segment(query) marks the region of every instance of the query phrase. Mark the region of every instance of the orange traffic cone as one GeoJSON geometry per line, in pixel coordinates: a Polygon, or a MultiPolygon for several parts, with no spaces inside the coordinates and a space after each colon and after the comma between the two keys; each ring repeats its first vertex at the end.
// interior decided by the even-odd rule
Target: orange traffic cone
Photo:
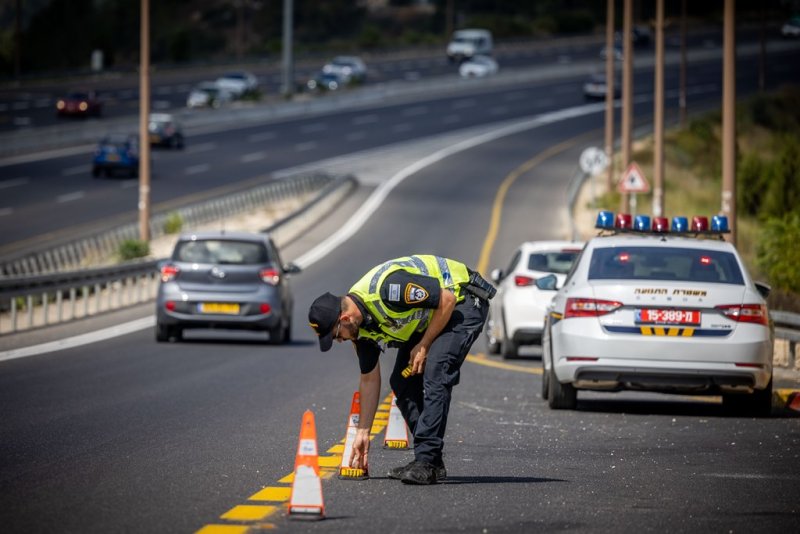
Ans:
{"type": "Polygon", "coordinates": [[[319,466],[315,420],[313,412],[306,410],[303,415],[296,457],[294,476],[288,512],[291,519],[309,519],[316,520],[324,518],[324,507],[319,466]]]}
{"type": "Polygon", "coordinates": [[[346,432],[345,443],[338,478],[350,480],[364,480],[368,478],[368,469],[366,465],[362,468],[356,468],[350,467],[350,459],[357,430],[360,418],[360,394],[357,390],[353,396],[351,406],[346,432]]]}
{"type": "Polygon", "coordinates": [[[408,427],[397,405],[397,400],[394,394],[392,396],[391,406],[384,441],[383,448],[398,449],[407,449],[409,445],[408,427]]]}

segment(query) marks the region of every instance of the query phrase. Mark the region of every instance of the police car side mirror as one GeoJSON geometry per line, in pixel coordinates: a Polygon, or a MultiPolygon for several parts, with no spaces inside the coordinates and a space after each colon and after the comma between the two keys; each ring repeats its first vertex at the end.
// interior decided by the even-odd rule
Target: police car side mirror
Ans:
{"type": "Polygon", "coordinates": [[[771,291],[771,286],[768,285],[762,282],[755,282],[756,289],[757,289],[762,298],[767,299],[767,298],[771,291]]]}
{"type": "Polygon", "coordinates": [[[549,274],[536,280],[536,286],[541,290],[557,290],[557,278],[554,274],[549,274]]]}
{"type": "Polygon", "coordinates": [[[502,280],[503,276],[503,272],[502,269],[495,269],[491,271],[490,276],[493,282],[498,283],[502,280]]]}

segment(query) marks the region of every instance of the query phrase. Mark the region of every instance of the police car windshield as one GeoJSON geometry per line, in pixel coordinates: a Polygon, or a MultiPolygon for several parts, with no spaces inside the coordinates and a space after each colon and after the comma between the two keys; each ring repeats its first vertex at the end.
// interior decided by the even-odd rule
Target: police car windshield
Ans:
{"type": "Polygon", "coordinates": [[[719,251],[688,248],[666,247],[620,247],[597,248],[593,251],[588,274],[589,280],[662,280],[686,282],[717,283],[740,285],[744,284],[743,274],[733,253],[719,251]]]}

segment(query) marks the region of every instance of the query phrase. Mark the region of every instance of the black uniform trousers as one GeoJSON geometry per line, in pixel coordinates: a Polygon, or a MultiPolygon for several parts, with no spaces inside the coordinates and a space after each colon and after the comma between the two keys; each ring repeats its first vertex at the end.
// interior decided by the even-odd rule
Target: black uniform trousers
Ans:
{"type": "Polygon", "coordinates": [[[438,466],[442,464],[443,444],[451,398],[452,388],[459,383],[461,367],[472,345],[481,333],[487,317],[489,305],[487,301],[479,299],[467,293],[465,299],[456,305],[449,322],[432,344],[428,352],[424,373],[403,378],[402,372],[409,365],[411,349],[421,340],[422,334],[414,335],[399,348],[393,371],[390,377],[390,384],[397,398],[397,404],[414,438],[414,452],[416,461],[424,461],[438,466]]]}

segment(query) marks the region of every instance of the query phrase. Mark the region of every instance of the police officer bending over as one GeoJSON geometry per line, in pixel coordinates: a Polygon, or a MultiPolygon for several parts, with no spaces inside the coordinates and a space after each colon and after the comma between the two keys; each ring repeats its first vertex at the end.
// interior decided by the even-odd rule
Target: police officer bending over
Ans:
{"type": "Polygon", "coordinates": [[[361,401],[361,413],[349,467],[366,469],[368,462],[370,432],[379,401],[381,386],[379,356],[387,346],[399,349],[389,383],[397,398],[397,404],[414,438],[414,461],[405,466],[393,468],[388,476],[409,484],[434,484],[446,477],[443,455],[443,444],[453,385],[459,384],[460,368],[472,345],[479,335],[487,317],[488,301],[495,293],[494,287],[459,261],[431,255],[416,255],[390,260],[373,268],[357,282],[343,298],[327,292],[315,300],[309,310],[309,322],[318,335],[321,351],[328,351],[334,341],[350,340],[354,343],[361,371],[359,388],[361,401]]]}

